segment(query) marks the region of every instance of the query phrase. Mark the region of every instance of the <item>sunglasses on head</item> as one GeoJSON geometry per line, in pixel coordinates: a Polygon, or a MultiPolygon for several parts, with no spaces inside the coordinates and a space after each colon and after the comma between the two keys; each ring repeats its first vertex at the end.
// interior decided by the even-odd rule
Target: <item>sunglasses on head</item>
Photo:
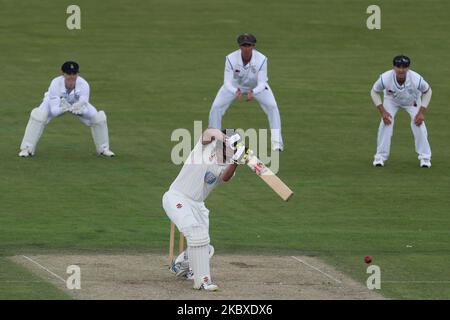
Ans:
{"type": "Polygon", "coordinates": [[[409,58],[402,56],[398,57],[396,57],[394,61],[394,66],[399,67],[409,67],[410,63],[410,62],[409,58]]]}

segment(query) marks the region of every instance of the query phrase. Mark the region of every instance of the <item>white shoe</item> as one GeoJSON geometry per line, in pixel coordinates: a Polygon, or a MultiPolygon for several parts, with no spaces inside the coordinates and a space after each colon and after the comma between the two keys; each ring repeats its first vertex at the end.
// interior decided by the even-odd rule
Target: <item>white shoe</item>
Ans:
{"type": "Polygon", "coordinates": [[[24,148],[26,149],[22,149],[19,153],[18,156],[21,157],[28,157],[33,156],[32,152],[30,152],[28,148],[24,148]]]}
{"type": "Polygon", "coordinates": [[[384,167],[384,162],[382,158],[380,157],[375,157],[374,161],[373,162],[373,166],[378,167],[384,167]]]}
{"type": "Polygon", "coordinates": [[[107,157],[113,157],[116,155],[111,151],[112,150],[106,149],[101,153],[99,154],[107,157]]]}
{"type": "Polygon", "coordinates": [[[204,276],[202,279],[202,281],[199,287],[196,287],[195,284],[195,280],[194,283],[194,289],[201,290],[212,291],[216,291],[219,289],[218,286],[212,283],[209,276],[204,276]]]}
{"type": "Polygon", "coordinates": [[[275,151],[282,152],[284,149],[284,145],[281,143],[276,142],[272,142],[272,150],[275,151]]]}
{"type": "Polygon", "coordinates": [[[212,284],[202,284],[199,290],[214,291],[218,291],[219,289],[217,285],[210,283],[212,284]]]}
{"type": "Polygon", "coordinates": [[[430,168],[431,166],[431,161],[427,159],[421,159],[420,162],[420,167],[425,168],[430,168]]]}

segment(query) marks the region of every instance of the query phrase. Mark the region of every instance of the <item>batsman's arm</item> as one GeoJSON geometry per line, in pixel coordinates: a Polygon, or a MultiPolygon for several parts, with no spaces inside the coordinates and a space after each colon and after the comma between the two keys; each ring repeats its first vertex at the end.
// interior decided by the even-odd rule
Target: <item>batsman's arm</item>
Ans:
{"type": "Polygon", "coordinates": [[[238,165],[236,164],[229,164],[227,168],[225,170],[221,177],[222,181],[227,182],[233,177],[236,169],[238,165]]]}
{"type": "Polygon", "coordinates": [[[217,139],[217,140],[224,141],[225,139],[225,135],[221,130],[214,128],[209,128],[205,130],[202,136],[202,144],[204,145],[208,144],[217,139]]]}

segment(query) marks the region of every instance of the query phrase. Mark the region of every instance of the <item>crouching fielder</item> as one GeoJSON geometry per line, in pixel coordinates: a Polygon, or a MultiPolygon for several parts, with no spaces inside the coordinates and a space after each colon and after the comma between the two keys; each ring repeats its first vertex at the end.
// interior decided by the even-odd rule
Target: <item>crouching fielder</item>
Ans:
{"type": "Polygon", "coordinates": [[[40,106],[32,110],[20,148],[19,157],[25,157],[34,156],[36,147],[45,127],[53,118],[69,112],[78,117],[83,123],[91,128],[92,135],[96,148],[97,154],[110,157],[115,155],[109,148],[109,139],[106,114],[102,111],[97,111],[96,108],[89,103],[90,88],[86,80],[79,76],[79,65],[73,61],[67,61],[61,66],[62,75],[53,79],[47,92],[45,93],[43,101],[40,106]]]}
{"type": "Polygon", "coordinates": [[[374,166],[383,167],[390,154],[391,140],[393,133],[394,119],[396,114],[400,109],[404,109],[409,113],[411,120],[410,124],[412,132],[414,136],[416,152],[420,161],[420,167],[427,168],[431,167],[431,150],[428,138],[427,129],[424,120],[424,115],[429,103],[431,99],[432,91],[430,86],[421,75],[409,69],[410,65],[410,58],[404,55],[400,55],[393,58],[393,69],[383,72],[373,86],[371,92],[371,96],[374,104],[380,113],[381,117],[377,138],[377,148],[373,163],[374,166]],[[384,92],[384,100],[381,99],[380,92],[384,92]]]}
{"type": "Polygon", "coordinates": [[[238,163],[245,163],[248,155],[244,146],[235,144],[240,140],[239,134],[232,134],[226,135],[218,129],[207,129],[193,149],[177,177],[163,197],[162,202],[164,210],[170,219],[184,235],[187,241],[187,249],[188,265],[192,268],[194,281],[194,289],[200,289],[214,291],[219,288],[211,281],[210,262],[209,211],[205,206],[204,201],[213,189],[220,183],[229,181],[234,174],[238,163]]]}
{"type": "Polygon", "coordinates": [[[220,129],[222,124],[222,117],[233,101],[241,99],[242,94],[248,95],[246,101],[250,101],[256,99],[265,113],[268,119],[271,132],[272,151],[283,151],[284,147],[281,132],[281,120],[279,110],[273,93],[268,83],[267,70],[267,57],[255,49],[256,43],[256,39],[254,35],[248,33],[244,33],[238,37],[237,41],[240,48],[226,56],[225,62],[224,81],[222,86],[219,90],[211,107],[209,118],[209,127],[220,129]]]}

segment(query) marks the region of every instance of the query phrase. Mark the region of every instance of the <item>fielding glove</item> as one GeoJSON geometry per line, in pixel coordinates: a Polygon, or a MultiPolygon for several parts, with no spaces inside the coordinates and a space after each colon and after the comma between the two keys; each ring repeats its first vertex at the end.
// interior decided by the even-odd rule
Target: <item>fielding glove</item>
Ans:
{"type": "Polygon", "coordinates": [[[65,98],[61,98],[60,103],[60,107],[63,112],[71,111],[72,106],[69,104],[65,98]]]}
{"type": "Polygon", "coordinates": [[[81,115],[82,114],[86,111],[87,107],[87,103],[85,102],[80,102],[80,101],[73,104],[71,110],[70,110],[73,114],[77,115],[81,115]]]}

